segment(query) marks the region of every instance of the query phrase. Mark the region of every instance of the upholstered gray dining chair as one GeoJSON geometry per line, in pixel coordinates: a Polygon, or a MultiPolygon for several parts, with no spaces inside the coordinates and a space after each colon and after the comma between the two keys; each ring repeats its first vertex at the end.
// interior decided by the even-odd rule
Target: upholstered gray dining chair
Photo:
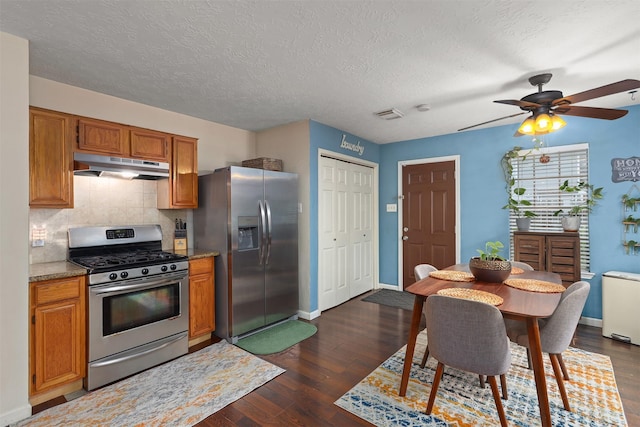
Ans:
{"type": "Polygon", "coordinates": [[[481,302],[438,295],[428,296],[425,302],[425,311],[428,326],[427,331],[428,341],[431,354],[438,362],[428,402],[426,413],[431,414],[439,385],[445,365],[454,368],[488,377],[501,425],[506,427],[507,423],[495,376],[500,376],[505,385],[504,377],[511,365],[510,343],[505,330],[505,324],[501,312],[494,306],[481,302]]]}
{"type": "MultiPolygon", "coordinates": [[[[569,286],[563,293],[555,312],[547,319],[540,319],[539,322],[541,346],[544,353],[548,353],[563,402],[564,407],[567,411],[571,411],[565,388],[563,379],[569,381],[569,376],[561,354],[568,348],[572,340],[587,298],[589,294],[590,284],[584,281],[578,281],[569,286]]],[[[529,367],[531,367],[530,355],[528,347],[529,343],[525,322],[505,318],[505,326],[510,340],[527,348],[527,354],[529,362],[529,367]]]]}
{"type": "Polygon", "coordinates": [[[527,271],[532,271],[534,270],[532,266],[524,262],[518,261],[510,261],[512,268],[515,267],[521,268],[522,270],[527,271]]]}
{"type": "MultiPolygon", "coordinates": [[[[419,264],[414,267],[414,273],[416,280],[420,280],[429,276],[429,273],[433,271],[437,271],[437,268],[432,265],[428,264],[419,264]]],[[[423,358],[420,365],[423,369],[425,367],[427,359],[428,359],[429,351],[428,345],[427,346],[423,358]]],[[[423,312],[424,315],[424,309],[423,312]]]]}

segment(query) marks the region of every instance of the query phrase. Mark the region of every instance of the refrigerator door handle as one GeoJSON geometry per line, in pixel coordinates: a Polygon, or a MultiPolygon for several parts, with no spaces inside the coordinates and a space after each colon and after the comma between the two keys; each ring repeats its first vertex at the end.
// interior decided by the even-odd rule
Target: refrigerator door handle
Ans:
{"type": "Polygon", "coordinates": [[[266,265],[269,263],[271,247],[272,239],[272,218],[270,204],[265,200],[266,215],[267,221],[267,241],[265,261],[264,264],[266,265]]]}
{"type": "Polygon", "coordinates": [[[265,209],[262,200],[257,201],[259,205],[260,223],[260,231],[261,237],[260,235],[259,256],[259,264],[261,265],[265,263],[265,255],[266,243],[267,229],[265,209]]]}

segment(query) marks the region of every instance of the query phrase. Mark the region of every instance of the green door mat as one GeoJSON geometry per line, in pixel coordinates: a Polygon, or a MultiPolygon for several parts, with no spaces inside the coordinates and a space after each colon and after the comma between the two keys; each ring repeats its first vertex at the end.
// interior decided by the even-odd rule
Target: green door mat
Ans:
{"type": "Polygon", "coordinates": [[[280,352],[297,343],[315,334],[317,330],[315,325],[297,320],[289,320],[265,330],[246,337],[239,340],[235,345],[253,354],[270,354],[280,352]]]}

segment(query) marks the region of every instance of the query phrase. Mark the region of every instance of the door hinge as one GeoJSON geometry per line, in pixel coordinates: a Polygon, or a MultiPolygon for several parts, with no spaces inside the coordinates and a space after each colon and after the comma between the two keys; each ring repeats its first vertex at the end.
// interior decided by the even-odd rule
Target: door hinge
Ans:
{"type": "Polygon", "coordinates": [[[32,376],[32,383],[35,384],[36,384],[36,376],[34,373],[32,376]]]}
{"type": "Polygon", "coordinates": [[[31,323],[35,325],[36,321],[35,323],[35,315],[32,315],[31,322],[33,322],[31,323]]]}
{"type": "Polygon", "coordinates": [[[79,143],[79,125],[77,125],[76,128],[76,143],[80,144],[79,143]]]}

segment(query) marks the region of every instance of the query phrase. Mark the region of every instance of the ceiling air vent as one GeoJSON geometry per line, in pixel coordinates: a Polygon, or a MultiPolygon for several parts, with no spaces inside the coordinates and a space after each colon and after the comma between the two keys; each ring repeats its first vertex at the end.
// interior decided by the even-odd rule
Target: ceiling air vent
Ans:
{"type": "Polygon", "coordinates": [[[375,113],[375,115],[376,115],[381,118],[387,120],[391,120],[401,118],[405,115],[402,112],[394,108],[390,109],[386,110],[375,113]]]}

